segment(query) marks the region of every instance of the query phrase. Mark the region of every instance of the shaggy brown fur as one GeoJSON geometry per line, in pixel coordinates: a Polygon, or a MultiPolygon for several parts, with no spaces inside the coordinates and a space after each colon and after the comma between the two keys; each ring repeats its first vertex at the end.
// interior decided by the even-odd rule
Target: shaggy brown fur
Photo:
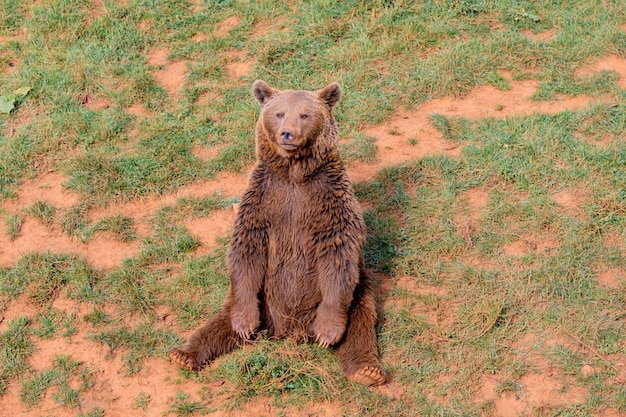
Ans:
{"type": "Polygon", "coordinates": [[[255,81],[252,92],[262,107],[256,130],[257,164],[252,173],[237,216],[228,255],[228,262],[231,286],[222,310],[196,332],[182,349],[173,349],[169,355],[172,361],[188,370],[200,369],[214,358],[236,348],[258,331],[267,330],[269,337],[294,337],[301,341],[315,341],[323,346],[334,346],[344,374],[353,381],[368,385],[383,384],[386,378],[378,359],[375,328],[377,318],[371,280],[364,268],[362,249],[365,238],[365,229],[360,209],[338,151],[337,127],[332,112],[341,95],[341,89],[336,82],[318,91],[277,91],[262,81],[255,81]]]}

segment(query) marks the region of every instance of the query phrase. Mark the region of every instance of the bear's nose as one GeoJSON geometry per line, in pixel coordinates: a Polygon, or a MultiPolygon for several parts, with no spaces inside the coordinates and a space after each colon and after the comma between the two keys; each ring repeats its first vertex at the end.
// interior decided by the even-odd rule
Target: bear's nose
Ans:
{"type": "Polygon", "coordinates": [[[285,130],[281,132],[281,137],[284,143],[289,143],[293,138],[293,133],[285,130]]]}

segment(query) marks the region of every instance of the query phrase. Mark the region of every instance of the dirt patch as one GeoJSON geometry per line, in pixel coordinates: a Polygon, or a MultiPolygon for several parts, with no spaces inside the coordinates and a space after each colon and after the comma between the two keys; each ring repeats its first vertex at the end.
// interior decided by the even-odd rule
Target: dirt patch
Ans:
{"type": "Polygon", "coordinates": [[[526,416],[534,415],[537,410],[553,409],[563,405],[583,404],[588,394],[587,389],[573,386],[565,386],[562,382],[565,377],[556,377],[544,374],[529,373],[525,375],[517,382],[507,383],[514,389],[513,393],[507,390],[503,391],[504,387],[503,383],[507,382],[506,378],[498,375],[487,375],[483,376],[481,389],[477,395],[478,403],[489,401],[493,402],[496,415],[500,417],[516,417],[522,415],[526,416]]]}
{"type": "Polygon", "coordinates": [[[138,255],[141,249],[141,242],[137,240],[130,242],[125,242],[113,239],[108,233],[95,234],[96,235],[90,239],[88,243],[80,248],[81,255],[90,266],[96,269],[105,270],[109,270],[121,265],[124,260],[138,255]]]}
{"type": "Polygon", "coordinates": [[[203,33],[199,32],[200,33],[196,33],[192,38],[196,43],[200,43],[206,40],[207,39],[207,35],[203,33]]]}
{"type": "Polygon", "coordinates": [[[97,111],[106,109],[111,107],[113,103],[108,97],[100,96],[93,96],[89,94],[84,94],[80,99],[81,104],[90,110],[95,110],[97,111]]]}
{"type": "Polygon", "coordinates": [[[187,71],[187,64],[183,61],[169,63],[155,73],[156,82],[165,89],[169,96],[175,99],[179,97],[179,93],[185,84],[187,71]]]}
{"type": "MultiPolygon", "coordinates": [[[[537,102],[529,99],[539,88],[539,80],[527,80],[523,81],[510,81],[511,89],[506,91],[490,86],[481,86],[471,91],[463,98],[444,97],[431,100],[412,110],[401,109],[385,123],[364,129],[363,133],[375,137],[378,150],[378,158],[374,172],[385,166],[393,165],[429,155],[444,154],[453,157],[460,157],[462,149],[460,145],[445,140],[440,132],[430,122],[431,115],[437,114],[449,117],[460,117],[474,119],[491,117],[502,118],[539,113],[548,114],[555,114],[566,110],[577,111],[593,102],[600,101],[583,95],[575,97],[560,97],[556,100],[537,102]]],[[[352,166],[350,177],[357,182],[373,178],[371,164],[357,163],[352,166]]]]}
{"type": "Polygon", "coordinates": [[[137,103],[135,103],[130,107],[126,109],[128,113],[137,117],[146,117],[150,115],[150,114],[141,104],[137,103]]]}
{"type": "Polygon", "coordinates": [[[620,78],[617,85],[622,89],[626,89],[626,58],[613,54],[590,64],[580,68],[576,73],[577,76],[582,77],[589,77],[601,71],[613,71],[619,74],[620,78]]]}
{"type": "Polygon", "coordinates": [[[254,64],[254,60],[247,58],[244,51],[236,50],[225,53],[225,56],[228,62],[225,66],[225,70],[227,75],[231,80],[235,80],[245,76],[249,74],[253,68],[254,64]]]}
{"type": "Polygon", "coordinates": [[[469,190],[463,193],[462,198],[466,198],[472,211],[476,213],[487,207],[488,201],[488,191],[481,187],[477,187],[469,190]]]}
{"type": "Polygon", "coordinates": [[[211,160],[219,155],[220,149],[216,147],[206,147],[196,144],[195,143],[192,149],[192,154],[205,161],[211,160]]]}
{"type": "Polygon", "coordinates": [[[32,218],[28,217],[24,220],[19,237],[12,241],[9,240],[4,222],[0,222],[0,266],[11,267],[24,255],[35,252],[47,252],[57,254],[79,254],[90,267],[106,270],[121,264],[124,259],[134,256],[138,253],[141,245],[137,242],[123,242],[109,239],[104,236],[95,236],[86,244],[61,232],[58,228],[47,226],[32,218]]]}
{"type": "Polygon", "coordinates": [[[618,288],[626,282],[626,270],[618,268],[612,268],[605,271],[599,272],[597,275],[597,281],[603,286],[611,289],[618,288]]]}
{"type": "Polygon", "coordinates": [[[22,127],[28,129],[28,125],[39,115],[43,113],[43,110],[29,105],[27,106],[20,106],[17,112],[12,113],[7,119],[7,126],[5,127],[4,134],[7,138],[12,138],[15,134],[19,132],[22,127]]]}
{"type": "Polygon", "coordinates": [[[519,237],[521,238],[509,244],[502,245],[505,255],[515,257],[527,256],[528,255],[535,252],[545,252],[557,248],[561,246],[559,241],[551,237],[543,237],[539,238],[532,235],[519,237]]]}
{"type": "Polygon", "coordinates": [[[149,33],[149,32],[154,24],[154,23],[153,19],[145,19],[143,20],[142,20],[137,23],[137,27],[141,32],[145,34],[149,33]]]}
{"type": "Polygon", "coordinates": [[[204,11],[204,5],[202,0],[194,0],[193,3],[193,13],[195,14],[201,12],[203,9],[204,11]]]}
{"type": "MultiPolygon", "coordinates": [[[[231,30],[240,25],[241,21],[239,17],[235,16],[231,16],[218,23],[213,31],[212,36],[216,38],[221,38],[226,37],[231,30]]],[[[191,38],[197,43],[203,42],[210,37],[210,36],[202,32],[198,32],[191,38]]],[[[197,3],[195,6],[195,14],[205,8],[201,1],[197,1],[197,3]]]]}
{"type": "MultiPolygon", "coordinates": [[[[392,380],[392,381],[380,386],[371,388],[371,391],[379,394],[391,400],[402,400],[406,401],[410,399],[410,397],[405,388],[398,382],[392,380]]],[[[335,414],[338,416],[343,414],[335,414]]]]}
{"type": "Polygon", "coordinates": [[[169,50],[166,48],[161,48],[153,50],[149,53],[147,61],[148,64],[154,66],[160,66],[164,65],[168,62],[169,50]]]}
{"type": "Polygon", "coordinates": [[[556,100],[537,102],[530,98],[539,88],[539,80],[525,80],[521,81],[509,80],[511,90],[500,90],[492,86],[482,86],[471,91],[463,98],[459,99],[447,97],[433,100],[423,105],[420,110],[429,114],[437,113],[447,116],[458,116],[472,119],[489,117],[502,118],[540,113],[545,114],[555,114],[566,110],[575,111],[587,106],[593,99],[587,96],[567,97],[561,97],[556,100]]]}
{"type": "Polygon", "coordinates": [[[165,48],[160,48],[150,52],[147,59],[148,64],[159,68],[154,75],[158,84],[164,88],[170,97],[174,99],[178,98],[180,90],[184,87],[187,73],[187,65],[185,61],[174,61],[172,62],[168,60],[169,50],[165,48]]]}
{"type": "Polygon", "coordinates": [[[16,193],[18,198],[2,201],[2,207],[7,211],[12,212],[16,212],[21,209],[29,207],[36,201],[44,201],[51,204],[58,209],[71,207],[78,203],[80,198],[79,195],[69,190],[63,186],[65,179],[61,174],[53,171],[43,173],[32,179],[25,179],[16,193]]]}
{"type": "Polygon", "coordinates": [[[215,29],[214,34],[217,37],[223,37],[227,35],[230,31],[236,27],[241,23],[241,19],[237,16],[232,16],[227,18],[218,24],[215,29]]]}
{"type": "Polygon", "coordinates": [[[200,96],[197,101],[198,105],[203,106],[204,106],[212,102],[221,102],[222,98],[222,96],[217,93],[213,91],[207,91],[200,96]]]}
{"type": "MultiPolygon", "coordinates": [[[[10,241],[6,221],[0,221],[0,266],[13,266],[20,257],[32,252],[47,252],[59,254],[80,254],[90,266],[100,269],[108,269],[118,265],[125,259],[137,253],[139,249],[139,242],[122,242],[102,236],[97,235],[86,244],[62,232],[57,224],[46,225],[31,217],[26,215],[19,234],[15,240],[10,241]]],[[[58,210],[69,208],[79,203],[79,196],[63,187],[64,177],[55,172],[47,172],[34,179],[25,180],[17,192],[17,198],[3,202],[2,207],[7,214],[20,214],[38,200],[51,204],[58,210]]]]}
{"type": "Polygon", "coordinates": [[[469,207],[469,211],[467,208],[461,213],[455,215],[453,220],[457,228],[457,232],[466,242],[469,247],[473,246],[472,234],[478,229],[480,229],[480,212],[488,205],[488,193],[483,187],[477,187],[464,192],[460,197],[462,200],[466,201],[469,207]]]}
{"type": "MultiPolygon", "coordinates": [[[[187,379],[184,384],[178,383],[178,371],[163,359],[148,358],[144,361],[141,371],[131,376],[126,375],[126,370],[119,353],[113,357],[109,356],[108,348],[103,345],[76,341],[67,344],[65,338],[56,338],[48,341],[41,341],[39,352],[47,351],[46,356],[52,357],[62,354],[68,355],[96,374],[96,384],[82,395],[80,403],[82,411],[88,412],[97,407],[106,411],[107,416],[121,417],[131,415],[146,415],[137,405],[137,400],[141,394],[148,395],[150,399],[148,407],[149,415],[165,415],[171,407],[172,399],[178,391],[189,395],[189,401],[203,402],[199,395],[201,384],[187,379]]],[[[76,415],[76,410],[61,408],[51,399],[54,389],[49,389],[38,408],[26,411],[21,407],[19,385],[14,383],[3,397],[3,408],[10,410],[22,410],[19,415],[30,416],[38,416],[46,410],[60,417],[76,415]]],[[[39,362],[45,367],[50,368],[51,364],[43,360],[39,362]]]]}
{"type": "Polygon", "coordinates": [[[541,32],[534,32],[530,30],[525,30],[522,32],[524,36],[531,40],[538,42],[549,42],[553,41],[558,33],[557,29],[552,28],[541,32]]]}
{"type": "Polygon", "coordinates": [[[417,294],[426,296],[431,295],[442,298],[447,296],[447,291],[439,286],[431,285],[419,282],[417,278],[407,275],[401,275],[397,280],[396,285],[397,287],[406,289],[417,294]]]}
{"type": "Polygon", "coordinates": [[[189,231],[199,239],[202,245],[196,252],[199,254],[206,254],[211,252],[219,246],[218,238],[227,236],[234,223],[236,214],[235,210],[232,208],[230,209],[220,210],[213,213],[208,217],[204,218],[192,219],[185,221],[185,225],[189,231]]]}
{"type": "Polygon", "coordinates": [[[621,238],[619,235],[612,233],[606,234],[608,235],[603,236],[603,240],[606,246],[610,248],[615,248],[621,252],[622,256],[626,256],[626,232],[625,230],[621,238]]]}
{"type": "Polygon", "coordinates": [[[556,202],[562,212],[571,217],[578,217],[583,215],[581,207],[585,200],[587,193],[583,190],[562,189],[554,193],[550,196],[553,201],[556,202]]]}
{"type": "Polygon", "coordinates": [[[251,60],[247,60],[249,61],[231,63],[226,65],[225,69],[227,74],[230,79],[237,79],[245,76],[249,74],[253,68],[254,62],[251,60]]]}
{"type": "Polygon", "coordinates": [[[0,313],[0,332],[5,332],[8,328],[10,322],[20,317],[26,316],[31,323],[39,312],[39,308],[31,302],[26,295],[22,295],[10,302],[7,309],[3,312],[0,313]]]}
{"type": "MultiPolygon", "coordinates": [[[[11,75],[17,72],[17,69],[19,65],[19,60],[15,59],[9,59],[9,60],[2,62],[0,62],[0,72],[11,75]]],[[[1,40],[0,43],[2,43],[1,40]]]]}
{"type": "MultiPolygon", "coordinates": [[[[156,197],[152,196],[125,203],[113,203],[104,208],[93,209],[88,212],[89,218],[95,223],[101,218],[113,215],[120,215],[133,219],[139,237],[146,237],[152,232],[150,224],[153,215],[162,207],[176,204],[181,198],[198,198],[211,196],[216,193],[220,193],[225,198],[240,197],[243,193],[247,185],[247,178],[245,174],[221,173],[213,180],[191,184],[180,188],[170,194],[156,197]]],[[[199,236],[203,242],[211,242],[210,247],[214,244],[216,236],[199,236]]],[[[190,231],[196,235],[195,226],[203,225],[192,221],[190,231]]],[[[202,229],[207,233],[210,229],[206,224],[202,229]]],[[[227,231],[231,226],[233,222],[226,222],[227,231]]]]}
{"type": "Polygon", "coordinates": [[[251,37],[256,40],[260,39],[269,34],[279,37],[286,32],[293,30],[297,23],[295,19],[289,18],[282,16],[277,20],[273,19],[268,21],[256,21],[251,37]]]}

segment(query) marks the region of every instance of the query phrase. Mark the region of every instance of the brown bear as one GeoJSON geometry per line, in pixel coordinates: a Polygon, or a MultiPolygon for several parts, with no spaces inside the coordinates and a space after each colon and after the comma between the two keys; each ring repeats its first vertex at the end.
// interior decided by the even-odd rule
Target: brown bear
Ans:
{"type": "Polygon", "coordinates": [[[198,370],[218,356],[231,351],[262,330],[271,338],[293,337],[301,342],[314,341],[325,347],[334,347],[344,374],[352,381],[371,386],[384,383],[387,377],[379,362],[375,327],[377,320],[372,280],[365,270],[362,250],[366,232],[359,206],[338,150],[338,130],[332,111],[342,94],[340,85],[333,83],[318,91],[280,91],[259,80],[253,84],[253,94],[262,107],[256,127],[256,145],[257,163],[251,174],[239,208],[227,257],[230,285],[223,309],[195,332],[183,348],[170,350],[169,356],[172,361],[186,370],[198,370]]]}

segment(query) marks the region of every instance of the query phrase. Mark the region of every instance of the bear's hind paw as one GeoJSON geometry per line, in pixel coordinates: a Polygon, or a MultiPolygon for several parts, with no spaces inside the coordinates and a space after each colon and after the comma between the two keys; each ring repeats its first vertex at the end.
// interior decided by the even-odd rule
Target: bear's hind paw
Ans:
{"type": "Polygon", "coordinates": [[[192,353],[186,352],[180,349],[175,348],[175,349],[170,350],[169,355],[170,360],[182,369],[189,371],[193,371],[201,368],[197,365],[194,355],[192,353]]]}
{"type": "Polygon", "coordinates": [[[386,374],[383,369],[377,366],[367,366],[357,371],[352,375],[348,379],[352,381],[363,385],[370,386],[375,386],[383,384],[386,382],[386,374]]]}

